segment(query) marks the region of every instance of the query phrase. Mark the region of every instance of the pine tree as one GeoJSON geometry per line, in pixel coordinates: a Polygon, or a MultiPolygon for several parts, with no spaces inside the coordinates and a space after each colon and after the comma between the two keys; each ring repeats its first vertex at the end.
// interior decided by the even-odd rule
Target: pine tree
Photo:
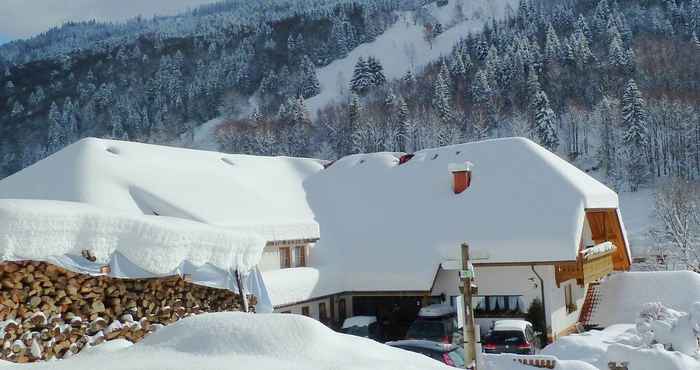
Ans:
{"type": "Polygon", "coordinates": [[[24,107],[20,102],[16,101],[13,106],[13,107],[11,111],[11,117],[17,117],[23,114],[25,109],[24,108],[24,107]]]}
{"type": "Polygon", "coordinates": [[[62,115],[56,103],[52,101],[48,116],[48,132],[46,152],[50,155],[61,149],[66,145],[65,130],[62,120],[62,115]]]}
{"type": "Polygon", "coordinates": [[[9,79],[5,85],[5,90],[9,93],[11,94],[13,91],[15,87],[14,83],[10,80],[9,79]]]}
{"type": "Polygon", "coordinates": [[[647,128],[647,119],[646,104],[634,80],[630,80],[626,85],[622,100],[623,135],[622,140],[625,147],[627,156],[626,159],[627,173],[631,190],[635,191],[645,182],[648,168],[644,159],[648,137],[647,128]]]}
{"type": "Polygon", "coordinates": [[[544,91],[540,90],[534,98],[534,125],[533,130],[540,144],[541,144],[550,151],[555,152],[559,145],[558,129],[557,129],[555,113],[550,106],[549,99],[544,91]]]}
{"type": "Polygon", "coordinates": [[[442,73],[439,73],[433,85],[433,92],[432,105],[437,114],[442,122],[446,123],[450,121],[452,117],[452,110],[450,102],[450,95],[449,88],[442,73]]]}
{"type": "Polygon", "coordinates": [[[9,67],[10,66],[5,66],[4,71],[4,77],[8,78],[11,77],[11,71],[9,67]]]}
{"type": "Polygon", "coordinates": [[[550,63],[554,63],[560,59],[561,48],[561,44],[559,39],[554,28],[550,22],[546,33],[545,46],[545,61],[550,63]]]}
{"type": "Polygon", "coordinates": [[[629,63],[626,52],[624,49],[621,38],[618,32],[612,36],[612,40],[609,47],[609,56],[608,61],[609,65],[613,68],[625,68],[629,63]]]}
{"type": "Polygon", "coordinates": [[[348,113],[349,130],[349,134],[348,136],[349,140],[347,149],[349,153],[360,153],[362,150],[362,142],[360,134],[361,126],[360,128],[361,122],[360,123],[362,108],[358,94],[352,94],[352,95],[348,113]]]}
{"type": "Polygon", "coordinates": [[[696,32],[693,32],[692,37],[692,41],[695,46],[696,47],[699,52],[700,50],[700,40],[697,35],[696,32]]]}
{"type": "Polygon", "coordinates": [[[408,69],[402,78],[403,81],[408,84],[412,84],[416,82],[415,76],[411,70],[412,69],[408,69]]]}
{"type": "Polygon", "coordinates": [[[350,85],[350,89],[354,92],[358,94],[364,94],[367,90],[372,84],[372,77],[370,73],[368,64],[363,57],[360,57],[355,67],[350,85]]]}
{"type": "Polygon", "coordinates": [[[386,83],[386,78],[383,72],[383,67],[379,61],[374,57],[370,56],[367,60],[367,69],[370,76],[371,81],[371,85],[376,86],[380,86],[386,83]]]}
{"type": "Polygon", "coordinates": [[[579,14],[578,18],[575,25],[575,30],[583,35],[587,40],[588,44],[592,43],[593,41],[593,37],[590,28],[583,15],[579,14]]]}
{"type": "Polygon", "coordinates": [[[475,79],[472,85],[471,94],[472,92],[472,98],[476,104],[486,104],[494,93],[491,83],[489,80],[488,75],[484,70],[478,70],[475,76],[475,79]]]}
{"type": "Polygon", "coordinates": [[[302,59],[301,68],[302,72],[301,81],[301,95],[305,98],[309,98],[316,95],[320,93],[320,83],[317,74],[315,66],[311,61],[309,57],[305,55],[302,59]]]}
{"type": "Polygon", "coordinates": [[[398,150],[402,152],[407,152],[408,146],[410,127],[408,106],[405,100],[401,97],[398,102],[398,115],[397,119],[398,127],[398,150]]]}

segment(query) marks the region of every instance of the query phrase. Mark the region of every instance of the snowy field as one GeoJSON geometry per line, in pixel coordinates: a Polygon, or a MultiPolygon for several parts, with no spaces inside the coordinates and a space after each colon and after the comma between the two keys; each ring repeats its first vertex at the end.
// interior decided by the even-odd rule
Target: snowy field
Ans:
{"type": "Polygon", "coordinates": [[[518,4],[516,0],[450,0],[447,6],[437,7],[434,2],[426,6],[429,14],[446,27],[446,31],[430,43],[423,38],[424,27],[417,22],[414,12],[404,12],[400,14],[399,20],[373,42],[360,45],[346,57],[318,70],[322,93],[307,100],[307,107],[312,116],[321,108],[347,95],[348,84],[356,63],[360,57],[373,56],[378,59],[384,68],[385,77],[389,80],[399,78],[409,70],[416,72],[429,63],[449,53],[458,41],[472,32],[480,31],[485,23],[495,19],[502,18],[518,4]],[[458,8],[462,9],[461,15],[458,8]]]}

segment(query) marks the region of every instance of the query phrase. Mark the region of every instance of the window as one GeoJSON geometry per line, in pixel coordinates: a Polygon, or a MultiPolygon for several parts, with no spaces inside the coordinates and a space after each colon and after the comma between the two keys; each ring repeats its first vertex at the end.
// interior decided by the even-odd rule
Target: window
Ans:
{"type": "Polygon", "coordinates": [[[521,296],[481,296],[479,297],[475,297],[476,302],[475,307],[475,314],[481,316],[522,316],[525,312],[525,307],[521,296]]]}
{"type": "Polygon", "coordinates": [[[341,324],[344,322],[347,316],[347,310],[346,303],[345,299],[339,299],[338,304],[338,308],[339,320],[341,324]]]}
{"type": "Polygon", "coordinates": [[[290,248],[288,247],[280,247],[279,249],[280,261],[280,268],[290,268],[291,266],[291,255],[290,248]]]}
{"type": "Polygon", "coordinates": [[[327,320],[327,315],[326,306],[325,302],[321,302],[320,304],[319,302],[319,319],[320,321],[325,323],[327,320]]]}
{"type": "Polygon", "coordinates": [[[568,284],[564,286],[564,294],[566,309],[568,314],[569,314],[576,311],[577,309],[576,305],[573,299],[572,284],[568,284]]]}
{"type": "Polygon", "coordinates": [[[309,317],[310,317],[310,313],[309,308],[308,306],[304,306],[301,308],[302,314],[303,315],[309,317]]]}
{"type": "Polygon", "coordinates": [[[284,312],[280,312],[283,314],[291,314],[291,311],[282,311],[284,312]]]}
{"type": "Polygon", "coordinates": [[[294,248],[294,256],[295,266],[298,267],[305,267],[306,265],[306,250],[305,246],[297,246],[295,247],[294,248]]]}

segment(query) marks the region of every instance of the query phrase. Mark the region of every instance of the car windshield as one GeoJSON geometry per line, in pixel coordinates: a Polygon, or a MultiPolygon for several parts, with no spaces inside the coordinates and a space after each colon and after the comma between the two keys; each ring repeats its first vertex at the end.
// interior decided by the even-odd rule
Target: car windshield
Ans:
{"type": "Polygon", "coordinates": [[[523,344],[526,342],[523,333],[518,331],[493,331],[488,337],[488,342],[491,343],[501,345],[514,345],[523,344]]]}
{"type": "Polygon", "coordinates": [[[342,331],[343,333],[358,336],[364,337],[368,337],[369,335],[369,327],[367,326],[350,326],[352,327],[343,328],[342,331]]]}
{"type": "Polygon", "coordinates": [[[431,321],[419,320],[412,323],[407,333],[407,337],[415,339],[432,338],[439,338],[445,336],[444,327],[441,321],[431,321]]]}
{"type": "Polygon", "coordinates": [[[447,353],[447,355],[452,361],[454,367],[461,368],[465,368],[464,354],[463,349],[459,348],[456,349],[447,353]]]}

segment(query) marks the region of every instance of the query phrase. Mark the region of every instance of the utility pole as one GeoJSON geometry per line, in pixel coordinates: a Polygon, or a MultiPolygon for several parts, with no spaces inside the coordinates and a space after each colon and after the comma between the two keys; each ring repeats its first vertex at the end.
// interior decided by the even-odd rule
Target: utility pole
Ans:
{"type": "Polygon", "coordinates": [[[476,286],[473,284],[475,272],[473,265],[470,261],[469,250],[469,246],[466,242],[461,245],[462,263],[462,269],[460,272],[460,278],[463,284],[464,316],[464,325],[463,323],[464,338],[465,363],[468,369],[476,370],[476,342],[475,327],[472,304],[472,295],[476,293],[476,286]]]}

